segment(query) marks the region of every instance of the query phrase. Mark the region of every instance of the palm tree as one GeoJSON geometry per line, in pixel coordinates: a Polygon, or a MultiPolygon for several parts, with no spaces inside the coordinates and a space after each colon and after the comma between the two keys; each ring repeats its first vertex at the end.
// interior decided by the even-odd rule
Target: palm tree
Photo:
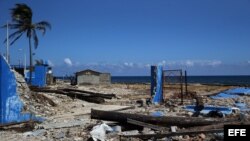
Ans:
{"type": "MultiPolygon", "coordinates": [[[[9,39],[12,40],[10,44],[11,45],[17,40],[18,40],[25,32],[29,42],[29,50],[30,64],[30,68],[29,83],[31,83],[32,73],[33,69],[32,51],[31,40],[33,40],[34,45],[35,49],[37,48],[38,44],[38,38],[36,32],[36,30],[38,30],[42,32],[44,36],[46,29],[47,28],[51,29],[51,24],[46,21],[41,21],[36,23],[32,23],[32,16],[33,14],[31,8],[29,7],[25,4],[16,4],[14,8],[11,9],[11,15],[13,23],[9,24],[9,28],[12,29],[16,30],[15,32],[9,35],[9,39]]],[[[6,27],[7,27],[7,25],[3,26],[6,27]]]]}

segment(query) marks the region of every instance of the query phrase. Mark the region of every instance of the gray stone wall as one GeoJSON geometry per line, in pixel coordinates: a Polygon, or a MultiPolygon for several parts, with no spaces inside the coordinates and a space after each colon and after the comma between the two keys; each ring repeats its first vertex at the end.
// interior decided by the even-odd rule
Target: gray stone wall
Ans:
{"type": "Polygon", "coordinates": [[[77,77],[77,83],[78,85],[81,84],[79,85],[84,84],[99,84],[100,80],[100,79],[98,75],[80,75],[78,76],[77,77]]]}
{"type": "Polygon", "coordinates": [[[101,74],[100,75],[100,84],[110,84],[111,82],[110,74],[108,73],[103,73],[101,74]]]}
{"type": "Polygon", "coordinates": [[[77,78],[77,83],[78,85],[91,84],[95,85],[98,84],[110,84],[111,82],[110,74],[108,73],[103,73],[99,75],[92,75],[86,74],[78,75],[77,78]]]}

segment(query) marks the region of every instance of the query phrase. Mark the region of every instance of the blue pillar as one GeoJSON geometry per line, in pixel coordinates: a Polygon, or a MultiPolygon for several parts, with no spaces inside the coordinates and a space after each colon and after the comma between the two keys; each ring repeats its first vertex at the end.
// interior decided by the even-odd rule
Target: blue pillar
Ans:
{"type": "Polygon", "coordinates": [[[163,82],[163,67],[161,66],[151,66],[151,92],[152,100],[154,104],[159,104],[163,102],[163,84],[162,86],[163,82]]]}

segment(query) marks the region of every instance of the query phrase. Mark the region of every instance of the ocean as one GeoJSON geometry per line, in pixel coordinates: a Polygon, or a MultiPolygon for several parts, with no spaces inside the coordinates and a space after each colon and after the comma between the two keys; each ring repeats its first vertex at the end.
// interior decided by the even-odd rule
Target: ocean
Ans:
{"type": "MultiPolygon", "coordinates": [[[[250,76],[188,76],[187,78],[187,82],[190,83],[195,83],[213,85],[233,85],[246,86],[250,86],[250,76]]],[[[112,76],[111,78],[111,82],[114,83],[150,83],[150,76],[112,76]]]]}

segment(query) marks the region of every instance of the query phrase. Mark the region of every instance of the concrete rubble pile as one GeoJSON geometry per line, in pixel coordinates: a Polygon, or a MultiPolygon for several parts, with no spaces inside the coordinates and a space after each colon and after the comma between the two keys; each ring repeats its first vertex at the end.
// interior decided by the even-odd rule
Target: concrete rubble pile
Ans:
{"type": "Polygon", "coordinates": [[[31,91],[26,82],[25,81],[24,77],[18,73],[14,71],[15,73],[17,84],[17,91],[20,95],[20,99],[23,101],[24,105],[24,111],[28,111],[33,113],[34,114],[40,116],[46,116],[53,115],[53,106],[55,106],[55,104],[52,100],[52,103],[49,98],[45,97],[47,96],[43,94],[37,94],[31,91]]]}

